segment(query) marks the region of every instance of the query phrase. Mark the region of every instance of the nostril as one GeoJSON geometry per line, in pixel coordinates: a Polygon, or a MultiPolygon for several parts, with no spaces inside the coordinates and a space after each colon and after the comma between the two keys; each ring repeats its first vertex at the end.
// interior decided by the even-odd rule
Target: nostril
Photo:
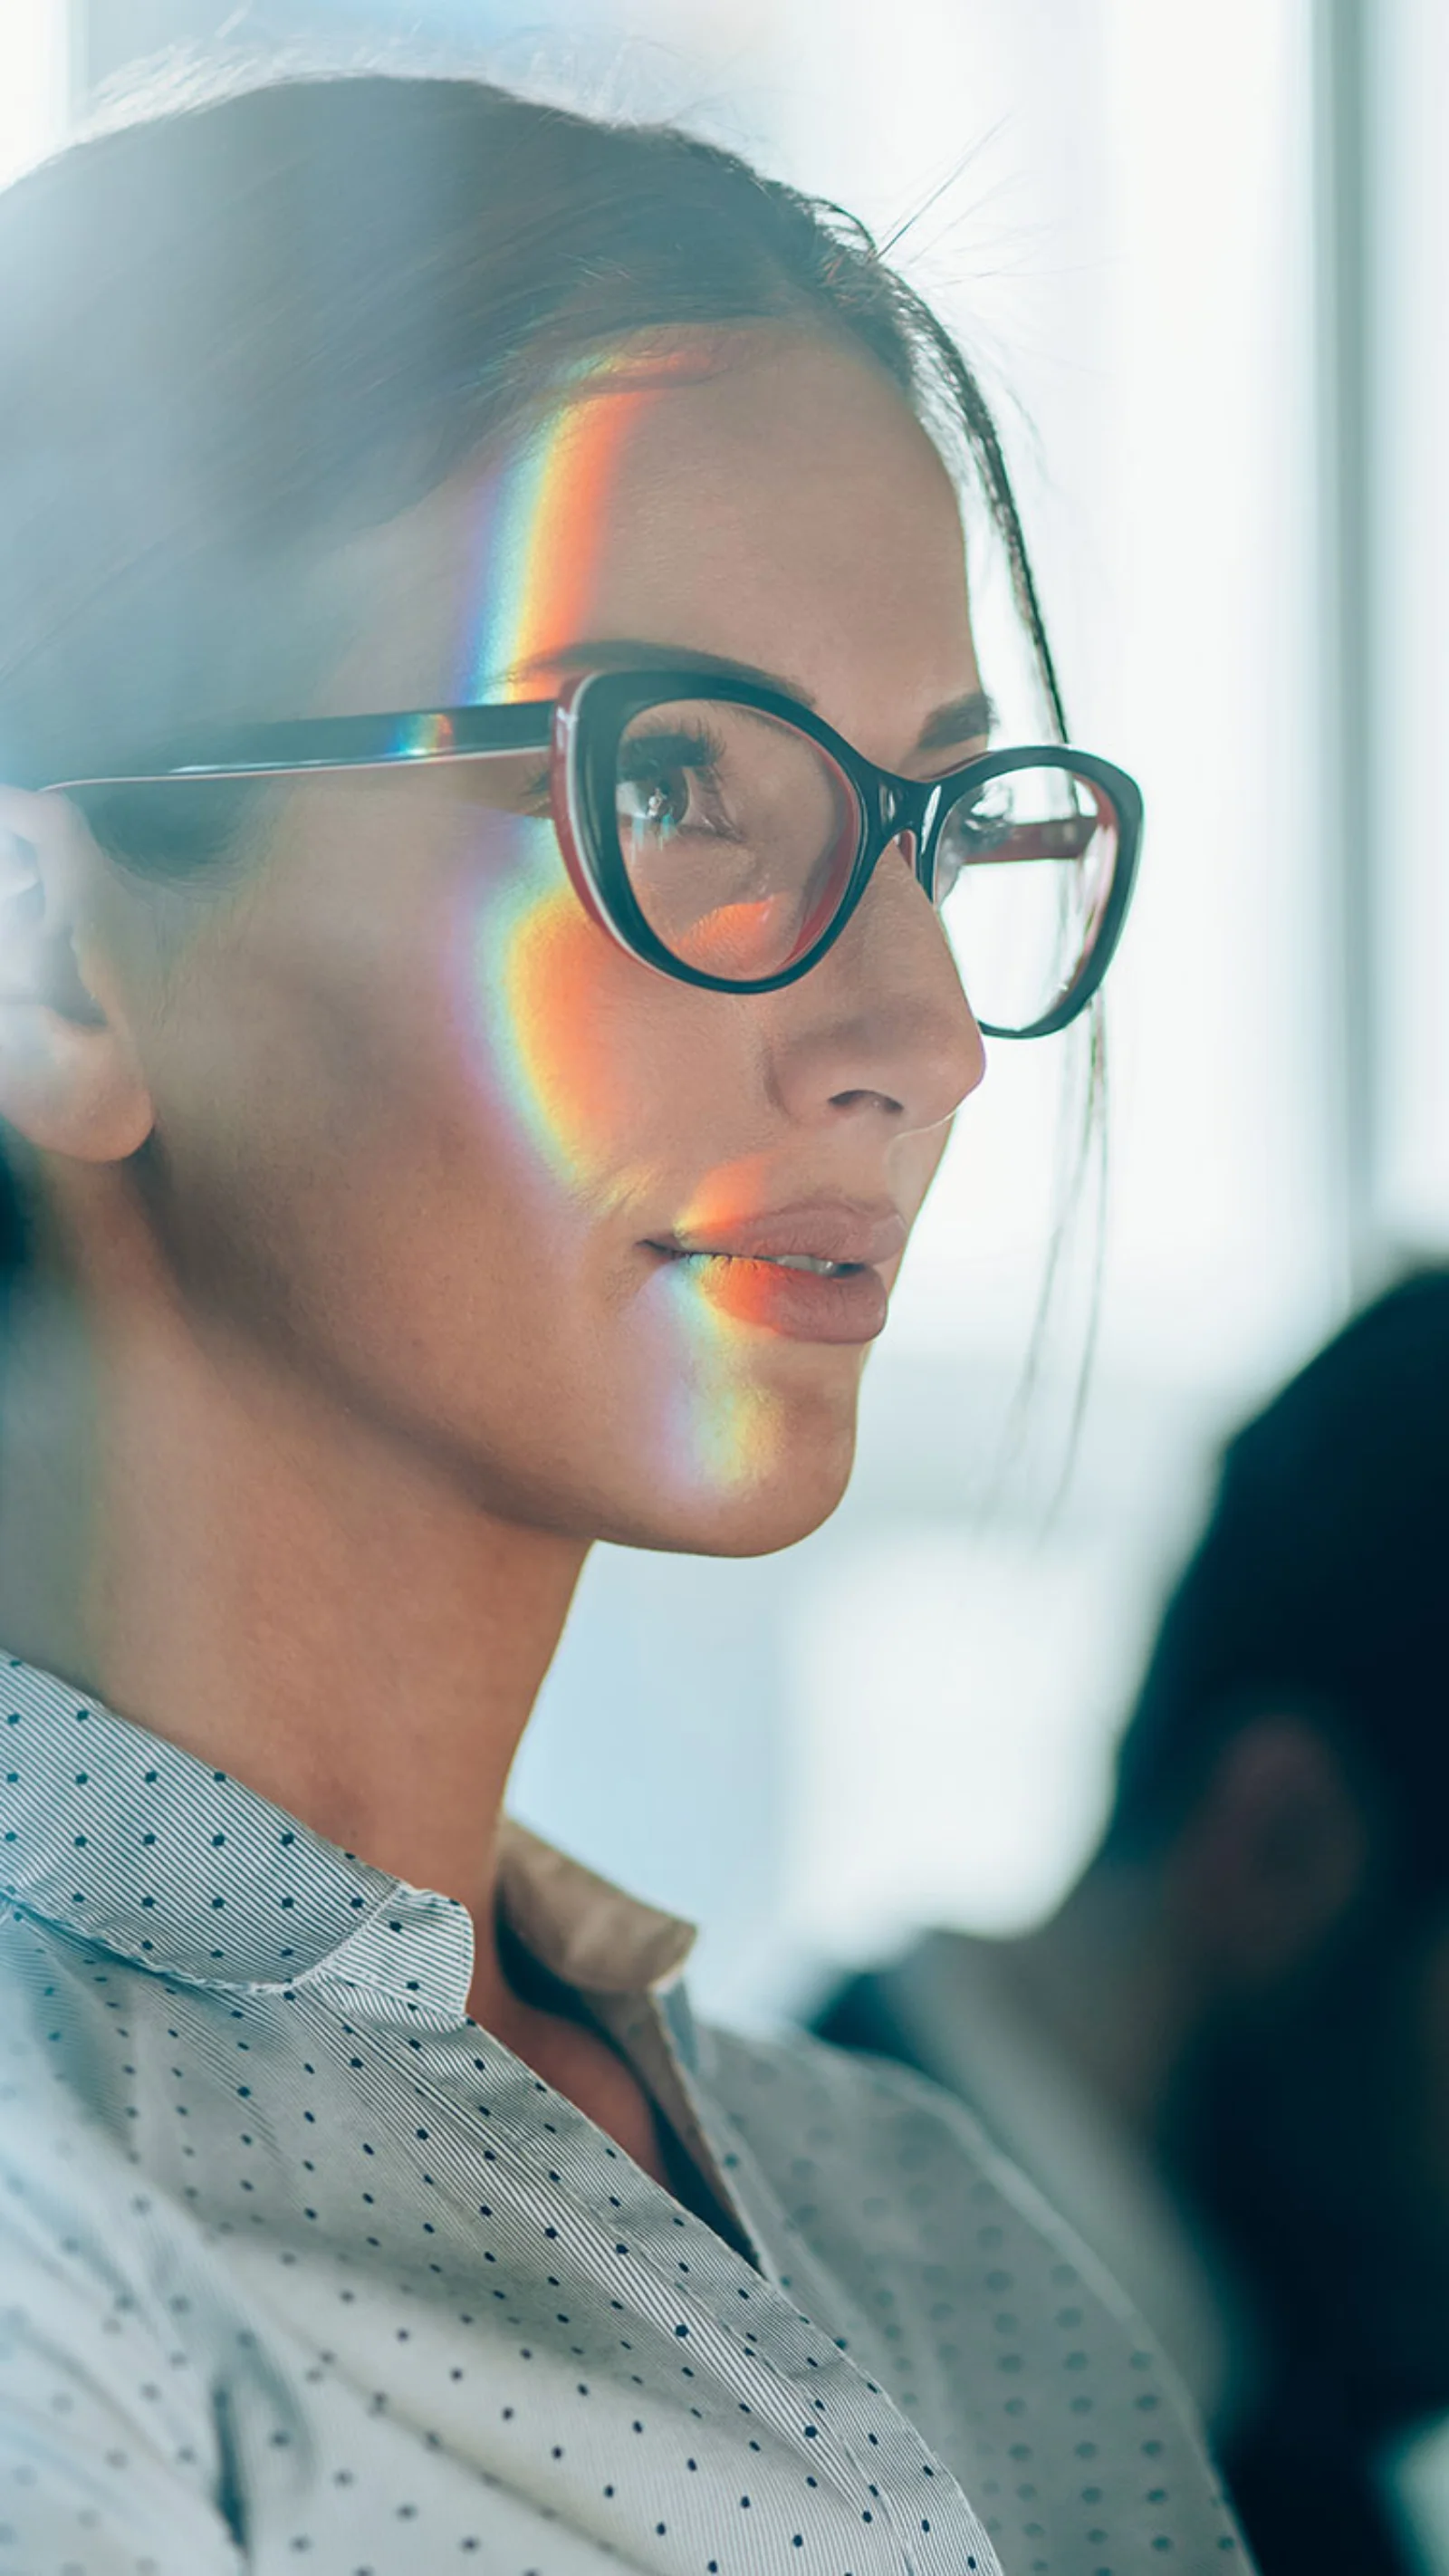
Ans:
{"type": "Polygon", "coordinates": [[[846,1110],[852,1110],[863,1107],[885,1111],[888,1115],[897,1116],[903,1114],[904,1104],[898,1099],[881,1091],[868,1088],[854,1088],[831,1094],[831,1106],[846,1110]]]}

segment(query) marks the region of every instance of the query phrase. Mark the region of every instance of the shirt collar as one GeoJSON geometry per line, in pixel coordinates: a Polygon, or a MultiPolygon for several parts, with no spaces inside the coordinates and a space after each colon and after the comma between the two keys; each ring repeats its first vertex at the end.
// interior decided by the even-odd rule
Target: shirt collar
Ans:
{"type": "MultiPolygon", "coordinates": [[[[218,1987],[335,1982],[370,1991],[389,2012],[463,2018],[473,1965],[473,1926],[461,1902],[390,1876],[342,1850],[252,1789],[47,1673],[11,1658],[0,1667],[0,1887],[15,1906],[162,1975],[218,1987]]],[[[640,1903],[506,1818],[499,1848],[499,1903],[520,1943],[568,1986],[603,1997],[663,1989],[676,1979],[693,1944],[693,1927],[640,1903]]]]}

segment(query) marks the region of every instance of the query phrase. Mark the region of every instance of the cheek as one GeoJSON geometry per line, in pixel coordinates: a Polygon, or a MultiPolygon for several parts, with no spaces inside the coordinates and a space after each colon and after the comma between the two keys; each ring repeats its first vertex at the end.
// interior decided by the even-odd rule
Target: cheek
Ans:
{"type": "Polygon", "coordinates": [[[585,915],[564,873],[549,824],[519,822],[491,839],[486,861],[464,869],[461,924],[451,947],[459,968],[456,1003],[475,1080],[539,1169],[565,1192],[594,1199],[622,1194],[641,1088],[630,1045],[638,1040],[624,987],[639,974],[585,915]]]}
{"type": "MultiPolygon", "coordinates": [[[[734,1158],[701,1185],[693,1175],[726,1100],[740,1098],[742,1069],[703,1044],[696,1001],[623,956],[586,917],[566,878],[548,827],[510,826],[507,852],[469,873],[460,954],[466,961],[460,1000],[475,1077],[537,1174],[591,1224],[618,1208],[643,1203],[658,1221],[692,1227],[758,1208],[766,1174],[734,1158]],[[680,1165],[692,1176],[681,1191],[680,1165]]],[[[785,1414],[777,1393],[761,1380],[762,1346],[754,1315],[730,1310],[695,1269],[654,1270],[634,1283],[625,1338],[615,1348],[611,1371],[633,1391],[634,1436],[649,1453],[660,1491],[681,1498],[746,1491],[778,1469],[785,1414]]]]}

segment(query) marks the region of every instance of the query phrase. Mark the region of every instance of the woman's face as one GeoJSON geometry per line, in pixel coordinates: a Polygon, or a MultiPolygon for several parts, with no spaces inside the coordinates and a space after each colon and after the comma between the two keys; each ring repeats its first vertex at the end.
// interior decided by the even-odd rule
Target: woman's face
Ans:
{"type": "MultiPolygon", "coordinates": [[[[574,1535],[696,1551],[755,1552],[799,1538],[835,1507],[850,1472],[860,1371],[956,1108],[982,1075],[982,1046],[935,916],[899,852],[888,852],[845,935],[805,980],[769,996],[726,996],[672,982],[621,951],[579,907],[548,821],[489,809],[485,771],[439,766],[322,777],[288,786],[274,837],[240,890],[181,903],[192,923],[159,991],[131,996],[159,1146],[140,1205],[196,1318],[377,1425],[497,1513],[574,1535]],[[861,1261],[871,1275],[833,1284],[752,1256],[771,1250],[861,1261]]],[[[730,657],[777,676],[879,764],[926,777],[979,748],[980,713],[938,718],[978,692],[956,501],[938,457],[898,394],[854,355],[774,330],[735,334],[661,368],[627,354],[586,374],[503,465],[468,473],[348,550],[337,573],[356,643],[327,691],[328,710],[364,712],[550,694],[597,646],[730,657]]]]}

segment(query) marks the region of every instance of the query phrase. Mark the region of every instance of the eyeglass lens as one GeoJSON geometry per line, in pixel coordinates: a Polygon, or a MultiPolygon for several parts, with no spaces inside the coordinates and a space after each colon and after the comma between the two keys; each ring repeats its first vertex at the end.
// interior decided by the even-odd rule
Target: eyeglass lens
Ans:
{"type": "Polygon", "coordinates": [[[1068,768],[1045,765],[998,773],[970,791],[947,813],[937,836],[933,892],[969,999],[978,1019],[1002,1031],[1029,1029],[1080,981],[1101,932],[1116,872],[1120,835],[1117,812],[1103,789],[1068,768]]]}
{"type": "Polygon", "coordinates": [[[632,721],[621,738],[617,760],[616,805],[621,853],[635,899],[654,934],[682,963],[723,978],[750,981],[782,972],[814,944],[843,899],[859,844],[860,816],[855,791],[842,771],[812,739],[765,713],[734,702],[700,699],[651,706],[632,721]]]}
{"type": "MultiPolygon", "coordinates": [[[[635,900],[651,930],[681,963],[728,980],[753,981],[783,972],[815,944],[843,900],[859,845],[861,814],[855,787],[820,744],[774,716],[730,701],[691,699],[650,706],[628,725],[618,747],[615,802],[621,856],[635,900]]],[[[953,805],[937,832],[934,890],[967,993],[979,1018],[1002,1030],[1029,1028],[1078,980],[1101,927],[1113,881],[1119,836],[1116,812],[1102,790],[1069,770],[1047,765],[992,775],[953,805]]]]}

